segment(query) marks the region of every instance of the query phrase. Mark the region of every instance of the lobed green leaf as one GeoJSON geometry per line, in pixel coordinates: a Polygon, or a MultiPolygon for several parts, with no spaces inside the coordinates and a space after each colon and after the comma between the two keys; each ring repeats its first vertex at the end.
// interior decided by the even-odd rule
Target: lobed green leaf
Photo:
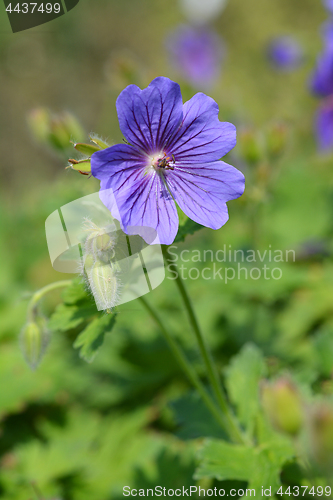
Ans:
{"type": "Polygon", "coordinates": [[[96,305],[92,304],[88,305],[86,303],[84,306],[59,304],[50,319],[48,326],[52,331],[65,331],[73,329],[77,327],[89,319],[89,318],[97,313],[96,305]]]}
{"type": "Polygon", "coordinates": [[[88,362],[92,362],[96,355],[99,349],[103,343],[105,334],[110,332],[114,327],[116,318],[116,314],[106,314],[93,320],[79,335],[74,343],[74,347],[80,349],[80,357],[88,362]]]}
{"type": "Polygon", "coordinates": [[[239,420],[252,435],[253,432],[255,419],[259,410],[259,382],[265,373],[265,363],[261,352],[254,344],[246,344],[238,355],[234,357],[226,371],[226,382],[229,398],[236,407],[239,420]]]}

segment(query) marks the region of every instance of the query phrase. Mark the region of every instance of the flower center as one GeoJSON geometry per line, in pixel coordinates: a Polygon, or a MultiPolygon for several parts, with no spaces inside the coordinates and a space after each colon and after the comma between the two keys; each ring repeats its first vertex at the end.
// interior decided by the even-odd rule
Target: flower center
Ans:
{"type": "Polygon", "coordinates": [[[151,167],[155,169],[158,172],[166,170],[174,170],[174,166],[172,165],[176,162],[175,161],[174,155],[169,156],[164,152],[162,152],[150,157],[150,161],[151,167]]]}

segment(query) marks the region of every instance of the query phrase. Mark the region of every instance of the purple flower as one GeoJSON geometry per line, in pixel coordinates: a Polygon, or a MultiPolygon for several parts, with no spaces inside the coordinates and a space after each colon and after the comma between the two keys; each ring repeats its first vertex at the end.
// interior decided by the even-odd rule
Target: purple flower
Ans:
{"type": "Polygon", "coordinates": [[[93,176],[101,180],[100,198],[115,218],[120,217],[124,231],[130,235],[131,228],[141,226],[155,229],[162,244],[170,244],[174,241],[178,228],[178,217],[175,201],[186,215],[198,223],[214,229],[220,228],[228,219],[226,201],[240,197],[244,190],[244,176],[235,168],[219,160],[236,145],[236,130],[232,124],[218,121],[218,106],[214,100],[202,93],[198,93],[183,105],[179,85],[164,77],[157,77],[144,91],[134,85],[130,85],[121,92],[116,103],[120,128],[128,144],[119,144],[93,154],[91,163],[93,176]],[[108,193],[109,188],[114,193],[115,204],[108,193]]]}
{"type": "Polygon", "coordinates": [[[313,93],[319,96],[327,96],[333,93],[333,45],[331,46],[328,45],[324,50],[318,57],[316,67],[313,73],[312,77],[310,81],[310,86],[313,93]]]}
{"type": "Polygon", "coordinates": [[[218,76],[220,71],[220,67],[224,51],[222,41],[217,34],[209,30],[202,28],[196,28],[188,26],[180,26],[167,38],[167,48],[171,56],[172,63],[175,67],[192,85],[206,88],[212,85],[218,76]]]}
{"type": "Polygon", "coordinates": [[[303,59],[303,52],[302,48],[298,42],[292,38],[287,36],[281,36],[271,41],[268,50],[268,54],[271,61],[277,68],[287,71],[291,71],[300,65],[303,59]]]}
{"type": "Polygon", "coordinates": [[[326,152],[333,151],[333,98],[331,98],[324,100],[322,105],[319,108],[317,112],[315,124],[317,141],[318,147],[322,152],[326,152]]]}

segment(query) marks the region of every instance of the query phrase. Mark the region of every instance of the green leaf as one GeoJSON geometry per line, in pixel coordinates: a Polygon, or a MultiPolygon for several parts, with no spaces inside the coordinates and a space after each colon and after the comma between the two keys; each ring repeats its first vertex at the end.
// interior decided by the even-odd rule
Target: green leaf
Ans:
{"type": "Polygon", "coordinates": [[[214,478],[221,480],[231,479],[248,481],[253,471],[254,448],[241,445],[234,445],[221,440],[208,440],[205,444],[200,453],[199,458],[201,462],[195,474],[195,479],[200,479],[205,477],[214,478]]]}
{"type": "Polygon", "coordinates": [[[62,298],[65,303],[70,305],[75,304],[81,301],[86,300],[90,300],[90,297],[87,292],[84,283],[79,279],[74,279],[72,284],[64,289],[62,293],[62,298]]]}
{"type": "Polygon", "coordinates": [[[97,151],[101,150],[100,149],[99,147],[94,145],[82,143],[76,143],[75,145],[74,143],[74,148],[81,153],[89,157],[94,153],[97,151]]]}
{"type": "Polygon", "coordinates": [[[175,420],[179,427],[176,434],[180,439],[188,440],[189,439],[195,439],[201,437],[207,437],[226,438],[224,431],[204,405],[200,396],[196,393],[191,392],[180,398],[171,402],[170,406],[173,411],[175,420]]]}
{"type": "Polygon", "coordinates": [[[201,225],[188,218],[183,214],[179,216],[180,222],[178,232],[176,237],[174,241],[175,243],[184,241],[186,236],[189,234],[193,234],[197,231],[205,227],[201,225]]]}
{"type": "Polygon", "coordinates": [[[239,420],[251,434],[253,431],[255,418],[259,409],[259,382],[265,373],[265,365],[263,357],[260,350],[254,344],[247,344],[238,355],[234,357],[226,371],[226,382],[229,398],[236,407],[239,420]]]}
{"type": "Polygon", "coordinates": [[[70,330],[78,326],[83,323],[92,316],[97,313],[96,305],[92,304],[87,306],[86,304],[82,307],[76,305],[68,306],[64,304],[59,304],[50,319],[48,326],[52,331],[65,331],[70,330]]]}
{"type": "Polygon", "coordinates": [[[323,376],[329,377],[333,370],[333,334],[332,327],[328,327],[321,330],[313,337],[313,341],[315,360],[318,370],[323,376]]]}
{"type": "Polygon", "coordinates": [[[110,332],[114,326],[116,318],[116,314],[112,313],[113,314],[106,314],[100,317],[93,320],[80,334],[77,338],[74,344],[74,348],[80,348],[80,357],[88,362],[92,362],[96,355],[98,350],[103,343],[105,334],[110,332]]]}
{"type": "Polygon", "coordinates": [[[211,440],[206,442],[200,454],[200,458],[201,462],[195,474],[195,479],[207,478],[215,478],[219,480],[240,480],[248,482],[247,489],[254,489],[256,497],[263,498],[261,488],[272,488],[272,495],[276,492],[280,485],[280,475],[282,467],[286,461],[293,457],[294,451],[290,444],[285,442],[284,440],[271,442],[272,447],[265,447],[261,446],[257,448],[244,445],[235,445],[219,440],[211,440]]]}

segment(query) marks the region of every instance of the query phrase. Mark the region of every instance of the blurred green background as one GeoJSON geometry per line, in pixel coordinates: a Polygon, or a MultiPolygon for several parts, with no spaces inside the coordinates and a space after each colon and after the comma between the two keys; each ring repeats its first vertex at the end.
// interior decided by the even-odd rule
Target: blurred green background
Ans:
{"type": "MultiPolygon", "coordinates": [[[[197,451],[204,437],[220,432],[210,428],[198,402],[151,319],[136,301],[119,307],[118,326],[110,333],[93,364],[84,363],[72,345],[78,331],[53,332],[51,344],[38,370],[32,373],[25,363],[17,339],[25,321],[27,294],[55,280],[68,279],[51,268],[43,226],[48,215],[64,204],[98,190],[99,182],[66,169],[66,158],[37,143],[28,128],[27,115],[40,105],[58,113],[65,110],[74,113],[87,133],[96,132],[114,144],[122,140],[114,104],[118,93],[131,82],[146,87],[154,77],[162,75],[180,82],[185,100],[201,89],[191,88],[171,66],[164,41],[173,28],[187,22],[176,0],[82,0],[74,10],[48,24],[13,35],[2,5],[0,21],[0,197],[0,497],[9,500],[38,499],[36,487],[45,499],[82,500],[108,500],[122,497],[121,487],[183,486],[197,484],[192,478],[197,462],[197,451]]],[[[279,280],[235,280],[226,284],[220,280],[186,280],[200,320],[222,375],[230,359],[237,355],[248,341],[254,343],[264,354],[268,376],[290,376],[304,399],[333,400],[333,263],[332,259],[333,211],[332,157],[318,155],[313,132],[313,118],[318,102],[309,94],[308,79],[322,45],[319,30],[327,15],[319,0],[230,0],[222,13],[210,24],[226,43],[226,54],[219,79],[209,93],[219,103],[221,120],[236,123],[240,141],[227,160],[244,171],[247,181],[245,196],[229,204],[230,221],[219,231],[203,229],[179,245],[179,249],[219,249],[229,245],[236,249],[295,249],[297,261],[280,264],[284,276],[279,280]],[[304,48],[304,63],[292,73],[279,72],[267,61],[266,46],[273,37],[292,34],[304,48]],[[244,152],[248,138],[263,142],[276,123],[282,124],[284,145],[277,157],[263,156],[250,163],[244,152]]],[[[159,310],[199,371],[203,370],[172,280],[167,280],[147,297],[159,310]]],[[[312,484],[301,465],[290,464],[283,472],[284,484],[312,484]]],[[[50,316],[61,299],[57,291],[46,298],[43,304],[45,314],[50,316]]],[[[324,486],[323,473],[316,482],[324,486]]],[[[213,484],[211,480],[201,480],[202,484],[213,484]]]]}

